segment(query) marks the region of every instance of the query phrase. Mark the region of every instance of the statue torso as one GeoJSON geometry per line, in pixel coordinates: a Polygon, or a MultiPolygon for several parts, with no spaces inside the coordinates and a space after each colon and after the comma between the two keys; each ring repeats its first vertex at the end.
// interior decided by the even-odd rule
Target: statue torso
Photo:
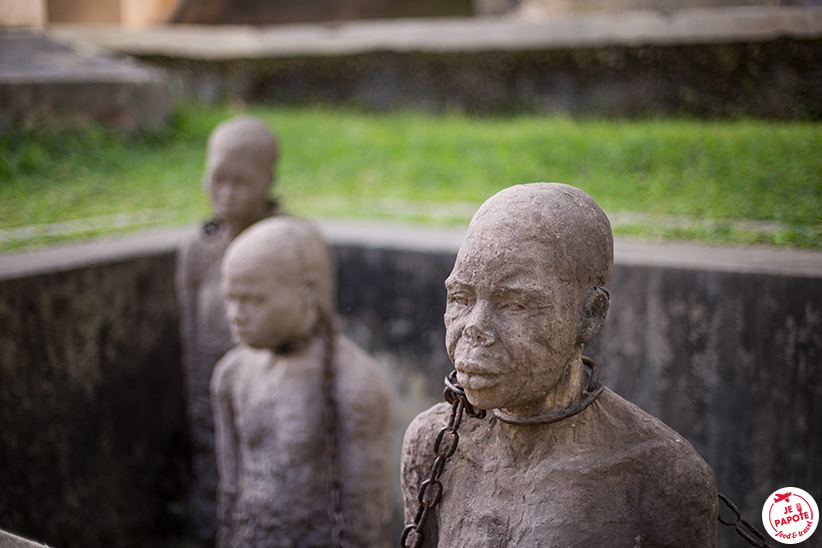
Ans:
{"type": "MultiPolygon", "coordinates": [[[[663,424],[607,390],[600,399],[581,414],[550,426],[509,426],[492,416],[483,420],[464,417],[457,451],[448,463],[441,479],[445,491],[436,512],[435,530],[425,533],[438,540],[428,539],[424,546],[521,547],[573,547],[612,546],[616,547],[715,546],[716,494],[712,471],[687,442],[663,424]]],[[[433,408],[429,418],[447,419],[448,407],[433,408]]],[[[430,455],[431,443],[424,442],[419,450],[430,455]]]]}
{"type": "MultiPolygon", "coordinates": [[[[229,379],[233,417],[232,430],[236,439],[237,495],[234,517],[234,545],[247,547],[268,546],[309,548],[328,545],[332,522],[328,514],[331,474],[326,454],[328,425],[325,419],[325,400],[322,390],[322,344],[312,344],[312,348],[300,360],[283,363],[281,358],[266,350],[257,350],[242,346],[230,351],[218,366],[215,375],[229,379]]],[[[339,428],[338,457],[347,534],[353,545],[378,546],[384,536],[387,502],[390,431],[388,387],[376,364],[344,337],[338,337],[336,369],[336,396],[339,428]]]]}

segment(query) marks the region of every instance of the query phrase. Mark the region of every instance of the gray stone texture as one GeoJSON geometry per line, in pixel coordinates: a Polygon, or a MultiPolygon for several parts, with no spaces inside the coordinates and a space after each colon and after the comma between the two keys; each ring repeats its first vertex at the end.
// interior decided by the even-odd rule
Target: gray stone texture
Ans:
{"type": "Polygon", "coordinates": [[[151,256],[9,279],[0,283],[0,486],[0,527],[60,547],[102,546],[121,547],[155,543],[182,533],[183,499],[188,479],[188,449],[179,361],[178,316],[173,290],[174,254],[168,251],[151,256]]]}
{"type": "MultiPolygon", "coordinates": [[[[126,539],[171,538],[181,533],[188,460],[174,288],[174,249],[194,231],[186,230],[0,257],[0,482],[0,528],[59,547],[126,546],[126,539]]],[[[818,463],[822,456],[821,373],[822,253],[783,250],[706,248],[694,245],[651,245],[619,240],[615,244],[615,266],[609,286],[612,294],[609,318],[585,351],[600,363],[602,382],[681,432],[715,470],[718,490],[735,500],[748,518],[755,522],[766,496],[779,487],[795,485],[811,493],[822,492],[818,463]]],[[[335,247],[339,273],[339,305],[343,331],[387,367],[394,395],[394,477],[399,478],[399,439],[414,416],[442,399],[442,379],[451,368],[444,346],[444,281],[453,266],[461,232],[324,223],[320,228],[335,247]]],[[[745,543],[733,532],[720,527],[719,546],[733,548],[745,543]]],[[[393,538],[399,538],[401,505],[395,492],[393,538]]]]}
{"type": "Polygon", "coordinates": [[[52,128],[72,128],[100,124],[129,133],[164,126],[169,114],[171,99],[165,73],[157,68],[138,63],[133,60],[83,48],[72,47],[55,41],[40,32],[16,30],[0,30],[0,133],[3,126],[39,126],[47,123],[52,128]]]}
{"type": "Polygon", "coordinates": [[[167,67],[181,77],[183,97],[205,100],[257,100],[287,104],[333,103],[380,109],[403,107],[473,112],[544,112],[586,116],[693,115],[708,117],[755,116],[782,119],[819,118],[822,113],[822,50],[822,6],[810,7],[751,7],[691,9],[668,13],[644,11],[574,15],[544,19],[482,18],[364,22],[325,26],[232,27],[222,29],[162,28],[124,34],[103,28],[57,28],[52,35],[92,43],[167,67]]]}
{"type": "Polygon", "coordinates": [[[816,403],[822,395],[822,291],[819,276],[795,276],[707,271],[683,268],[616,267],[612,279],[613,296],[610,317],[587,351],[601,361],[603,382],[682,433],[715,469],[718,489],[733,499],[755,524],[767,496],[782,485],[809,485],[812,492],[822,492],[818,466],[822,452],[822,425],[816,403]]]}

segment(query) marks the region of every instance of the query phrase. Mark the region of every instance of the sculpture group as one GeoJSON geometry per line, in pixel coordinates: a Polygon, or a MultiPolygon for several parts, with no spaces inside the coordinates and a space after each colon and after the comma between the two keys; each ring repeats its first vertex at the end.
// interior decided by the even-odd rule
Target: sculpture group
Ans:
{"type": "Polygon", "coordinates": [[[456,370],[448,382],[449,401],[421,413],[408,427],[403,441],[401,478],[390,478],[391,396],[382,367],[336,329],[335,263],[327,246],[310,223],[281,213],[268,199],[277,153],[276,139],[259,121],[240,117],[216,128],[209,141],[205,180],[217,219],[181,251],[178,271],[188,403],[194,446],[195,485],[191,499],[196,525],[206,545],[216,536],[218,547],[386,546],[391,484],[400,481],[406,511],[402,545],[434,547],[549,546],[715,547],[717,500],[714,473],[688,442],[661,422],[599,384],[597,363],[582,353],[605,320],[611,299],[607,287],[613,263],[613,242],[608,219],[591,197],[573,186],[538,182],[506,188],[485,202],[473,218],[446,285],[446,351],[456,370]]]}

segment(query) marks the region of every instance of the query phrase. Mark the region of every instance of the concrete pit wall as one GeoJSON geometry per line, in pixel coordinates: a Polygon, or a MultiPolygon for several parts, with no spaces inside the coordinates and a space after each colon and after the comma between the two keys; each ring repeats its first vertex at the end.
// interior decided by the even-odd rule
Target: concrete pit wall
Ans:
{"type": "Polygon", "coordinates": [[[78,547],[159,546],[157,540],[181,535],[188,461],[179,361],[178,315],[172,284],[174,257],[169,251],[149,256],[0,280],[0,512],[0,528],[60,548],[78,547]]]}
{"type": "MultiPolygon", "coordinates": [[[[59,547],[157,545],[185,535],[186,447],[177,333],[177,312],[173,292],[174,244],[167,240],[130,255],[128,242],[111,244],[117,255],[89,245],[61,252],[71,258],[61,265],[44,253],[0,257],[0,486],[0,528],[59,547]],[[93,252],[93,265],[82,258],[93,252]]],[[[720,490],[736,501],[751,522],[756,523],[766,496],[781,486],[798,486],[822,498],[822,370],[822,272],[820,254],[811,254],[812,267],[801,270],[711,268],[661,260],[631,261],[617,248],[617,263],[610,286],[613,300],[608,320],[586,352],[600,363],[603,381],[622,395],[663,419],[690,440],[716,471],[720,490]]],[[[395,391],[395,462],[403,430],[413,416],[441,398],[442,378],[450,369],[443,342],[444,280],[452,266],[457,244],[442,241],[435,247],[336,238],[339,268],[339,305],[344,330],[380,360],[386,368],[395,391]]],[[[722,528],[719,546],[730,548],[745,545],[743,540],[722,528]]]]}

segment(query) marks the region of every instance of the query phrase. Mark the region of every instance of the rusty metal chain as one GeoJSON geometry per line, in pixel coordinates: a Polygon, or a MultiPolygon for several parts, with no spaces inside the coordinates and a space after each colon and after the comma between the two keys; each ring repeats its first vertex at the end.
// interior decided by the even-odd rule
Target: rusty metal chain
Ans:
{"type": "Polygon", "coordinates": [[[498,419],[509,424],[524,426],[546,425],[564,420],[581,412],[596,401],[604,390],[604,386],[599,383],[598,379],[599,365],[592,359],[586,356],[582,356],[582,363],[590,370],[588,383],[581,393],[581,399],[576,403],[558,412],[543,413],[532,416],[524,417],[510,414],[500,409],[491,409],[492,414],[498,419]]]}
{"type": "Polygon", "coordinates": [[[443,493],[443,486],[439,479],[443,471],[447,461],[456,451],[459,439],[458,430],[462,420],[463,413],[476,418],[483,419],[486,415],[486,411],[476,409],[468,402],[463,389],[456,380],[456,371],[452,371],[445,379],[444,397],[452,406],[448,424],[440,429],[435,439],[433,449],[435,456],[428,479],[422,482],[419,489],[418,498],[419,505],[413,523],[406,525],[401,535],[401,545],[405,548],[420,548],[424,539],[424,527],[430,512],[440,501],[443,493]]]}
{"type": "Polygon", "coordinates": [[[727,506],[735,515],[734,521],[725,520],[719,511],[717,517],[718,521],[726,526],[732,526],[740,536],[746,540],[751,545],[761,548],[774,548],[766,541],[766,537],[754,526],[742,517],[738,508],[730,499],[721,493],[717,493],[719,500],[727,506]]]}
{"type": "Polygon", "coordinates": [[[345,530],[345,523],[342,505],[342,491],[339,466],[338,410],[335,384],[336,376],[334,367],[336,326],[331,315],[321,307],[319,311],[318,326],[325,340],[323,363],[322,391],[324,402],[324,418],[326,426],[325,438],[326,448],[326,459],[329,471],[330,487],[330,498],[328,504],[328,514],[334,524],[331,534],[332,544],[335,548],[350,548],[345,530]]]}

